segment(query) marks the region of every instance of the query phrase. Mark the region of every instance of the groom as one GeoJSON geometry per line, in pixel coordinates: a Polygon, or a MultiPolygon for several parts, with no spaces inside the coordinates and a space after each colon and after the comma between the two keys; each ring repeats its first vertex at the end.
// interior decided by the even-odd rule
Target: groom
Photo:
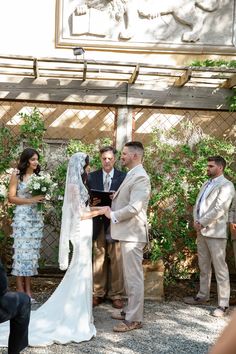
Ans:
{"type": "Polygon", "coordinates": [[[28,328],[30,316],[30,300],[29,296],[24,293],[16,292],[9,292],[7,288],[7,276],[0,260],[0,323],[10,320],[10,332],[8,342],[8,354],[19,354],[21,350],[28,346],[28,328]]]}
{"type": "Polygon", "coordinates": [[[112,318],[123,321],[112,329],[116,332],[124,332],[140,328],[142,328],[144,300],[144,283],[142,263],[143,257],[143,250],[148,241],[147,210],[151,190],[149,178],[142,165],[144,150],[142,143],[135,141],[126,143],[122,151],[121,160],[122,165],[130,169],[125,179],[113,197],[111,209],[105,215],[111,219],[111,235],[113,239],[120,241],[123,266],[124,281],[126,294],[128,298],[128,303],[126,308],[118,314],[113,314],[112,318]]]}

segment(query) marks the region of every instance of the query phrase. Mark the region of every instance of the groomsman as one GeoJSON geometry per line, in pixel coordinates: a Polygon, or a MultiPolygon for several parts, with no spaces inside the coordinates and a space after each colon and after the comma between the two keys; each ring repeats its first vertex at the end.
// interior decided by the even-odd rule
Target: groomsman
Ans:
{"type": "Polygon", "coordinates": [[[229,212],[229,217],[228,222],[229,220],[230,231],[231,239],[233,244],[233,248],[235,261],[235,267],[236,265],[236,194],[235,192],[234,198],[231,205],[229,212]]]}
{"type": "MultiPolygon", "coordinates": [[[[106,295],[112,302],[112,306],[119,309],[123,308],[123,302],[122,297],[124,288],[123,283],[123,275],[120,248],[120,243],[111,239],[110,234],[110,220],[104,216],[93,218],[93,276],[93,306],[97,306],[104,301],[106,295]]],[[[89,190],[93,189],[105,191],[116,191],[123,181],[126,175],[125,173],[114,168],[116,150],[111,146],[107,146],[100,149],[100,156],[102,168],[89,174],[87,183],[89,190]]],[[[95,200],[95,205],[102,206],[101,200],[95,200]]]]}
{"type": "Polygon", "coordinates": [[[208,158],[207,170],[207,174],[210,179],[204,183],[198,195],[194,209],[194,226],[197,233],[197,243],[198,259],[200,271],[200,287],[199,291],[195,297],[187,297],[183,300],[186,304],[199,305],[206,303],[209,299],[210,294],[211,274],[212,273],[211,262],[214,267],[218,293],[218,306],[211,314],[216,317],[221,317],[226,314],[229,306],[230,288],[230,284],[228,267],[225,259],[226,255],[227,233],[228,211],[235,192],[233,183],[224,177],[223,173],[226,166],[226,161],[220,156],[213,156],[208,158]]]}
{"type": "Polygon", "coordinates": [[[123,265],[124,281],[126,294],[128,298],[128,303],[124,310],[117,314],[113,313],[112,318],[123,321],[112,329],[116,332],[124,332],[141,328],[143,320],[144,294],[144,282],[142,262],[143,258],[143,250],[148,241],[147,209],[151,191],[150,180],[142,165],[144,150],[143,145],[139,142],[134,141],[126,143],[122,151],[121,160],[122,165],[129,169],[127,176],[113,197],[111,210],[106,214],[111,220],[111,235],[114,240],[120,240],[123,265]]]}
{"type": "Polygon", "coordinates": [[[0,323],[10,320],[10,332],[8,342],[8,354],[19,354],[21,350],[22,350],[28,346],[28,328],[30,316],[30,300],[29,296],[24,293],[16,292],[9,292],[7,288],[7,276],[0,260],[0,323]]]}

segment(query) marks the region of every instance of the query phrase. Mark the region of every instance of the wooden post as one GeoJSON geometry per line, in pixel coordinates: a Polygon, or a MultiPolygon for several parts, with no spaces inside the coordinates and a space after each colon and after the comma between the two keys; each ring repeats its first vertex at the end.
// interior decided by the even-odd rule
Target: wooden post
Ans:
{"type": "Polygon", "coordinates": [[[121,150],[124,144],[127,142],[132,140],[132,120],[133,122],[132,115],[132,106],[131,108],[125,107],[124,106],[118,108],[117,120],[116,139],[116,148],[117,150],[121,150]]]}

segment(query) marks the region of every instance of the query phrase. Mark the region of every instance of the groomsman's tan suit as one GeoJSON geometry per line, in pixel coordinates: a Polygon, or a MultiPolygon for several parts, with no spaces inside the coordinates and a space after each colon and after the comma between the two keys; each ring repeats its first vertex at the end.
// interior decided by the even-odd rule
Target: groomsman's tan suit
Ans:
{"type": "Polygon", "coordinates": [[[198,195],[194,209],[194,221],[199,222],[202,226],[197,238],[198,256],[200,272],[200,289],[197,295],[198,298],[208,300],[210,293],[211,271],[211,263],[213,264],[217,281],[218,295],[218,305],[221,307],[229,307],[230,285],[228,268],[225,260],[225,256],[227,240],[227,233],[228,211],[235,192],[233,183],[228,180],[222,175],[218,177],[213,179],[207,189],[206,189],[208,181],[203,185],[198,195]],[[198,215],[199,204],[201,204],[201,213],[198,215]],[[201,199],[205,189],[205,195],[203,200],[201,202],[201,199]]]}
{"type": "Polygon", "coordinates": [[[234,198],[231,205],[229,212],[229,220],[228,218],[230,229],[230,233],[231,239],[233,246],[234,255],[235,261],[235,267],[236,265],[236,192],[234,195],[234,198]]]}
{"type": "Polygon", "coordinates": [[[125,288],[128,299],[128,306],[124,309],[125,315],[125,320],[131,322],[143,322],[144,284],[142,264],[143,256],[143,250],[148,241],[147,214],[147,209],[151,190],[149,177],[141,164],[130,170],[120,187],[114,195],[111,210],[112,208],[114,218],[118,221],[117,223],[111,222],[111,235],[113,239],[120,241],[123,264],[123,268],[125,288]]]}

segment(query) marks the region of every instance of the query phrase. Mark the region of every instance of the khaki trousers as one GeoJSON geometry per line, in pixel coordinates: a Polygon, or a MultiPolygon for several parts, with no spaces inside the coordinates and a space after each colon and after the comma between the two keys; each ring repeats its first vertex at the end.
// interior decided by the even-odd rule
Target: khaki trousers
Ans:
{"type": "Polygon", "coordinates": [[[143,322],[144,294],[144,281],[142,261],[143,259],[143,250],[146,244],[142,242],[130,242],[120,241],[121,245],[121,251],[123,264],[124,280],[125,290],[128,300],[127,307],[123,310],[126,314],[125,319],[130,322],[134,321],[143,322]]]}
{"type": "Polygon", "coordinates": [[[229,307],[230,287],[229,273],[227,264],[225,260],[226,254],[226,249],[227,239],[222,239],[215,238],[205,237],[199,234],[197,238],[197,243],[198,259],[200,271],[200,290],[196,296],[208,300],[210,295],[210,290],[212,270],[211,263],[212,263],[214,268],[217,285],[218,299],[218,306],[229,307]]]}
{"type": "Polygon", "coordinates": [[[118,242],[110,243],[106,241],[105,236],[103,228],[102,230],[93,244],[93,295],[96,297],[102,297],[102,298],[106,296],[112,300],[121,299],[124,291],[122,261],[120,247],[120,243],[118,242]]]}

